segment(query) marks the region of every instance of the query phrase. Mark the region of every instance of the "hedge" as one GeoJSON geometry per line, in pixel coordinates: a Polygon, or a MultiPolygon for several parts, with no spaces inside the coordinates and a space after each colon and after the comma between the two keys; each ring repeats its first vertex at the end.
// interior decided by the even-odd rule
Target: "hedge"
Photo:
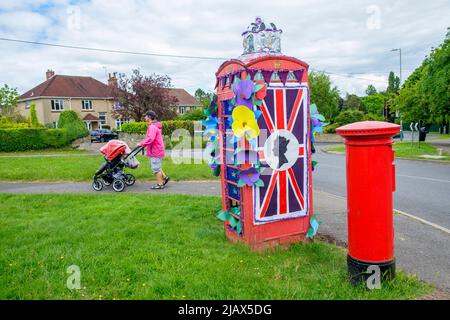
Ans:
{"type": "Polygon", "coordinates": [[[35,128],[17,128],[13,129],[0,129],[0,151],[18,151],[35,150],[49,148],[57,148],[62,147],[70,143],[66,129],[57,129],[35,128]]]}
{"type": "MultiPolygon", "coordinates": [[[[162,135],[170,137],[175,130],[180,129],[185,129],[189,131],[192,137],[194,134],[194,121],[169,120],[167,121],[161,121],[162,127],[162,135]]],[[[148,126],[147,122],[132,122],[126,123],[121,125],[121,131],[125,133],[136,134],[145,134],[148,126]]]]}

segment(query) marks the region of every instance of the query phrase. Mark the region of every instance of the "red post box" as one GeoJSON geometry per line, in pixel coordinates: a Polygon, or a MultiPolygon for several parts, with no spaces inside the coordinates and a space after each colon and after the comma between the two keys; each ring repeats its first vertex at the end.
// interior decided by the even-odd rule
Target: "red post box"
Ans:
{"type": "Polygon", "coordinates": [[[337,134],[345,138],[346,152],[348,227],[348,268],[350,281],[355,284],[365,281],[373,272],[373,267],[368,271],[370,266],[377,266],[382,276],[380,280],[393,278],[395,274],[393,213],[393,198],[392,194],[395,190],[395,179],[394,152],[392,148],[392,137],[400,131],[400,126],[392,123],[373,121],[365,121],[342,126],[336,130],[337,134]]]}

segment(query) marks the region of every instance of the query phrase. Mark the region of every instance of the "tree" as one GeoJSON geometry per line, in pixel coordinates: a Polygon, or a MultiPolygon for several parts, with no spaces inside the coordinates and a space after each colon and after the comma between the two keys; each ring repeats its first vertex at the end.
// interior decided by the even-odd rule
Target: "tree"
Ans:
{"type": "Polygon", "coordinates": [[[200,88],[198,88],[195,92],[195,98],[199,101],[202,106],[202,108],[207,108],[209,105],[211,101],[210,97],[205,91],[200,88]]]}
{"type": "Polygon", "coordinates": [[[177,119],[180,120],[186,120],[197,121],[202,120],[205,118],[203,108],[197,108],[184,114],[179,116],[177,119]]]}
{"type": "Polygon", "coordinates": [[[320,113],[325,117],[327,122],[334,122],[336,117],[339,113],[339,94],[338,90],[336,86],[332,87],[330,79],[328,75],[321,73],[312,72],[309,76],[310,88],[310,96],[311,102],[316,104],[320,113]]]}
{"type": "Polygon", "coordinates": [[[398,92],[400,88],[400,80],[398,76],[395,76],[394,72],[391,71],[389,74],[388,81],[388,85],[387,90],[386,90],[388,94],[393,93],[398,93],[398,92]]]}
{"type": "Polygon", "coordinates": [[[385,94],[378,93],[374,94],[368,95],[362,98],[362,102],[368,114],[381,116],[383,115],[384,103],[384,102],[386,98],[385,94]]]}
{"type": "Polygon", "coordinates": [[[369,96],[377,94],[377,91],[375,87],[372,84],[368,85],[368,86],[365,92],[367,96],[369,96]]]}
{"type": "Polygon", "coordinates": [[[5,84],[4,86],[0,88],[0,113],[5,116],[12,116],[14,113],[14,109],[17,105],[18,99],[19,101],[20,96],[18,93],[16,88],[12,88],[5,84]]]}
{"type": "Polygon", "coordinates": [[[61,111],[58,122],[58,128],[67,129],[67,136],[70,141],[87,136],[89,132],[86,126],[83,121],[79,118],[77,112],[69,110],[61,111]]]}
{"type": "Polygon", "coordinates": [[[427,61],[427,66],[424,70],[425,75],[421,80],[421,87],[424,98],[429,105],[431,122],[438,123],[448,126],[450,119],[450,39],[447,37],[443,44],[437,48],[433,49],[427,61]]]}
{"type": "Polygon", "coordinates": [[[153,74],[149,76],[143,76],[139,70],[133,70],[131,77],[127,77],[123,74],[119,76],[118,86],[112,88],[112,92],[113,96],[118,103],[113,113],[115,117],[124,118],[130,118],[136,121],[143,121],[146,111],[153,110],[158,115],[158,119],[165,120],[174,119],[177,115],[176,108],[177,98],[170,95],[167,89],[171,87],[171,79],[166,75],[161,75],[153,74]]]}
{"type": "Polygon", "coordinates": [[[38,120],[36,110],[36,106],[33,102],[30,107],[30,117],[31,127],[36,128],[40,126],[38,120]]]}
{"type": "Polygon", "coordinates": [[[358,110],[364,112],[366,111],[362,99],[356,95],[352,94],[347,94],[345,100],[344,98],[343,109],[346,110],[358,110]]]}
{"type": "Polygon", "coordinates": [[[396,100],[403,118],[408,122],[412,121],[417,122],[421,120],[428,124],[437,124],[449,126],[450,118],[450,41],[448,33],[446,38],[440,46],[432,49],[430,56],[425,58],[421,65],[409,76],[402,87],[396,100]]]}
{"type": "Polygon", "coordinates": [[[364,113],[361,111],[353,109],[349,109],[344,111],[340,113],[336,119],[336,123],[340,125],[340,126],[356,122],[363,121],[365,117],[364,113]]]}

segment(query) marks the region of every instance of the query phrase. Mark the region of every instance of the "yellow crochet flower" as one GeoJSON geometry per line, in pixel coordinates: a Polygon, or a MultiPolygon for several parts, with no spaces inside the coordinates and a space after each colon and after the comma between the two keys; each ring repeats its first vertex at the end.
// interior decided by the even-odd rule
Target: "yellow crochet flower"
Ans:
{"type": "Polygon", "coordinates": [[[243,137],[248,132],[247,139],[252,139],[258,137],[260,130],[256,120],[254,112],[247,107],[242,105],[235,107],[232,113],[232,120],[233,118],[232,128],[234,135],[239,138],[243,137]]]}

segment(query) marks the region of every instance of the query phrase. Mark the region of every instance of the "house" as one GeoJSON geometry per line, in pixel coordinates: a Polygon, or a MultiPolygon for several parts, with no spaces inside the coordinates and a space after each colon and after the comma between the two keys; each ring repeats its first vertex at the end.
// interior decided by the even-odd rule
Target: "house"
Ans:
{"type": "Polygon", "coordinates": [[[169,95],[176,97],[178,101],[177,106],[177,111],[179,115],[185,114],[185,113],[201,107],[201,104],[191,95],[185,90],[183,89],[168,89],[169,91],[169,95]]]}
{"type": "Polygon", "coordinates": [[[91,77],[60,75],[55,74],[51,69],[46,72],[46,81],[40,84],[23,94],[18,101],[18,109],[21,114],[25,116],[29,116],[31,104],[35,105],[38,121],[43,124],[50,124],[56,127],[59,117],[59,113],[64,110],[74,110],[86,124],[89,130],[105,127],[116,127],[129,120],[115,119],[112,114],[114,103],[111,86],[118,84],[115,75],[109,77],[107,85],[91,77]]]}
{"type": "MultiPolygon", "coordinates": [[[[113,111],[116,104],[112,94],[112,88],[117,86],[117,81],[116,74],[109,75],[108,84],[105,84],[91,77],[60,75],[51,70],[47,70],[46,75],[47,80],[21,95],[18,104],[18,111],[27,118],[30,114],[30,108],[33,103],[35,105],[38,121],[43,124],[57,127],[60,112],[64,110],[72,110],[78,113],[79,117],[84,121],[88,129],[91,130],[108,127],[111,128],[120,128],[121,124],[134,120],[130,119],[121,119],[113,117],[113,111]]],[[[183,114],[201,106],[196,99],[183,89],[168,89],[170,94],[178,99],[177,110],[179,114],[183,114]]]]}

